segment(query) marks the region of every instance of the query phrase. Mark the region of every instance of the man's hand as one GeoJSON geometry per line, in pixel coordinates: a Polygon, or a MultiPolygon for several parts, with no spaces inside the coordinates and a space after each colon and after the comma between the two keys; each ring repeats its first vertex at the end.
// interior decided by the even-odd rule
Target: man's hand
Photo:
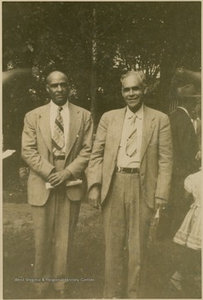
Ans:
{"type": "Polygon", "coordinates": [[[68,180],[70,180],[72,176],[72,174],[66,169],[56,172],[56,171],[50,173],[50,175],[48,177],[48,182],[54,187],[58,186],[59,185],[65,181],[68,180]]]}
{"type": "Polygon", "coordinates": [[[155,198],[155,212],[159,207],[160,210],[165,209],[167,205],[167,201],[163,199],[157,198],[155,198]]]}
{"type": "Polygon", "coordinates": [[[100,187],[98,185],[94,185],[96,186],[93,186],[90,190],[88,194],[88,201],[91,206],[97,209],[99,209],[101,202],[101,194],[100,187]]]}

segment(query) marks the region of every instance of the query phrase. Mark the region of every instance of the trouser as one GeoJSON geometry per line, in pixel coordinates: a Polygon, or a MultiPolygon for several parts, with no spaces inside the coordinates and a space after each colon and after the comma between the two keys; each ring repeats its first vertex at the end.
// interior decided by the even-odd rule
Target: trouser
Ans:
{"type": "MultiPolygon", "coordinates": [[[[67,266],[70,259],[70,255],[72,250],[72,246],[74,230],[76,226],[80,208],[80,201],[73,202],[68,199],[65,192],[65,186],[61,186],[52,190],[47,202],[42,206],[32,206],[32,214],[34,227],[35,243],[35,257],[34,276],[36,279],[40,279],[41,282],[37,283],[36,287],[41,290],[47,288],[49,283],[48,279],[53,279],[53,283],[56,290],[63,290],[65,286],[65,278],[67,278],[68,274],[67,266]]],[[[65,162],[57,160],[55,166],[57,171],[61,170],[65,162]]]]}
{"type": "Polygon", "coordinates": [[[133,298],[137,298],[138,292],[140,270],[144,259],[147,246],[147,241],[151,218],[153,212],[141,198],[139,174],[125,174],[117,172],[114,176],[111,188],[102,208],[102,212],[103,216],[105,233],[105,243],[106,247],[105,254],[105,279],[104,298],[119,298],[124,297],[133,298]]]}

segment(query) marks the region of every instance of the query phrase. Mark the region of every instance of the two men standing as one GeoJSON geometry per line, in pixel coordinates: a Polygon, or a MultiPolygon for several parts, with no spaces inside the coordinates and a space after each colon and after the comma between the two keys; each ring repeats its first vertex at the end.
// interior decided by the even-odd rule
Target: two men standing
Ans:
{"type": "Polygon", "coordinates": [[[89,191],[88,196],[90,204],[96,208],[101,204],[104,223],[106,248],[105,259],[105,286],[104,297],[109,298],[138,298],[140,270],[144,261],[151,218],[154,210],[159,207],[163,208],[167,205],[170,187],[172,167],[172,145],[169,119],[165,114],[147,107],[143,104],[146,83],[144,74],[140,72],[130,71],[121,78],[123,97],[127,105],[125,108],[108,112],[103,115],[99,124],[88,169],[88,181],[89,191]]]}
{"type": "Polygon", "coordinates": [[[26,114],[25,119],[22,137],[22,157],[30,168],[28,183],[28,201],[31,205],[33,219],[35,240],[35,256],[34,277],[42,281],[36,284],[37,292],[37,296],[43,297],[48,287],[48,282],[41,280],[44,278],[55,278],[54,286],[60,298],[65,297],[65,283],[63,279],[67,277],[68,268],[67,270],[68,261],[72,247],[73,235],[79,213],[81,199],[85,196],[86,181],[84,172],[88,164],[90,156],[92,143],[92,120],[89,112],[68,102],[68,82],[65,74],[58,71],[54,71],[48,75],[46,89],[49,94],[51,99],[50,103],[34,110],[26,114]]]}
{"type": "MultiPolygon", "coordinates": [[[[143,104],[146,84],[144,74],[140,72],[131,71],[126,73],[121,79],[122,87],[122,94],[126,104],[125,108],[108,112],[103,115],[99,124],[90,161],[92,134],[92,124],[90,114],[83,109],[75,106],[67,101],[67,77],[63,73],[54,71],[47,78],[47,90],[51,97],[51,103],[26,114],[22,142],[22,156],[31,169],[28,181],[28,200],[32,207],[34,225],[36,249],[35,262],[35,278],[41,278],[45,277],[60,278],[67,276],[67,260],[75,227],[79,213],[80,201],[85,194],[85,182],[84,171],[89,161],[88,174],[88,198],[91,205],[98,208],[101,204],[105,230],[106,253],[105,260],[105,285],[104,298],[138,298],[138,293],[140,270],[144,261],[151,218],[155,209],[165,207],[168,199],[170,186],[172,167],[172,146],[169,119],[165,114],[147,107],[143,104]],[[77,179],[83,180],[81,184],[72,186],[65,185],[77,179]],[[46,189],[47,183],[51,185],[54,189],[46,189]]],[[[64,282],[56,282],[55,286],[63,298],[64,282]]],[[[39,294],[48,286],[40,284],[38,288],[39,294]]]]}

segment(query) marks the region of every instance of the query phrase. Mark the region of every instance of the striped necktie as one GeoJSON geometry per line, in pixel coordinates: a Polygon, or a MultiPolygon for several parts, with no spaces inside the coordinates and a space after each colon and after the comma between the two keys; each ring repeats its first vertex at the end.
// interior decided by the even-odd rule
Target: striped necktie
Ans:
{"type": "Polygon", "coordinates": [[[63,154],[63,152],[62,150],[65,144],[64,129],[63,119],[61,113],[61,112],[63,108],[59,106],[57,110],[57,114],[54,125],[53,136],[52,138],[53,150],[54,155],[58,156],[59,155],[63,154]]]}
{"type": "Polygon", "coordinates": [[[137,128],[135,126],[136,120],[136,116],[132,116],[131,119],[131,121],[129,127],[129,131],[130,133],[127,139],[126,146],[126,147],[125,151],[127,156],[132,157],[135,153],[136,155],[137,149],[137,128]]]}

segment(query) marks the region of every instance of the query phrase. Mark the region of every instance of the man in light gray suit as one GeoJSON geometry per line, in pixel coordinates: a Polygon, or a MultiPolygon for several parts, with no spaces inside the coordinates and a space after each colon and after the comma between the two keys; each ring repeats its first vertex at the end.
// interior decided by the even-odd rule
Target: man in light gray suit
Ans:
{"type": "Polygon", "coordinates": [[[24,127],[22,137],[22,157],[30,168],[28,183],[28,201],[31,206],[33,219],[35,239],[35,256],[34,277],[40,281],[36,281],[36,288],[37,296],[41,298],[45,295],[50,282],[46,280],[51,278],[54,282],[54,287],[57,292],[57,297],[65,298],[65,279],[68,275],[68,270],[67,266],[72,247],[73,233],[77,222],[80,206],[81,199],[85,196],[86,186],[86,180],[84,172],[88,164],[90,156],[92,143],[92,121],[90,113],[84,109],[69,103],[68,98],[68,81],[66,75],[59,71],[53,71],[48,75],[46,89],[50,96],[51,100],[49,104],[40,107],[26,114],[24,123],[24,127]]]}
{"type": "Polygon", "coordinates": [[[101,205],[104,223],[106,248],[105,257],[105,281],[104,298],[119,298],[123,297],[132,298],[138,298],[139,280],[140,270],[144,261],[151,218],[155,209],[165,207],[168,200],[171,179],[172,165],[172,148],[170,124],[167,115],[147,107],[143,103],[146,85],[145,77],[142,72],[130,71],[121,77],[123,97],[127,105],[125,108],[111,111],[104,114],[101,119],[98,128],[88,169],[88,196],[89,202],[93,207],[97,208],[101,205]]]}

